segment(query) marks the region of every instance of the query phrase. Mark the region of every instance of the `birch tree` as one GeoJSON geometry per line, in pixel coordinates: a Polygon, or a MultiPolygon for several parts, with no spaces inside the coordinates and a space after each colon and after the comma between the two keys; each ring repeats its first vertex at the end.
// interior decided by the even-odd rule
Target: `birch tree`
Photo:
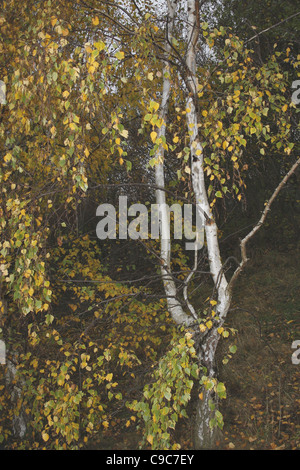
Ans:
{"type": "MultiPolygon", "coordinates": [[[[231,304],[233,287],[248,260],[246,252],[246,244],[261,227],[264,222],[271,205],[283,186],[299,165],[300,159],[298,159],[279,183],[273,194],[265,206],[263,213],[258,222],[248,234],[240,241],[241,261],[230,280],[226,278],[225,271],[220,252],[218,230],[212,206],[209,202],[208,189],[205,174],[204,152],[199,133],[201,126],[201,114],[206,115],[206,111],[201,109],[198,101],[199,83],[199,74],[196,57],[199,45],[199,35],[201,30],[199,4],[198,0],[186,0],[187,13],[186,32],[186,50],[184,60],[182,78],[185,84],[186,94],[186,122],[189,138],[191,178],[196,207],[204,221],[205,234],[210,274],[214,284],[215,296],[215,308],[213,321],[200,331],[194,307],[190,306],[189,311],[185,312],[178,300],[175,283],[171,275],[171,252],[170,229],[167,215],[164,208],[166,203],[164,173],[164,150],[161,145],[157,148],[155,168],[156,185],[163,189],[157,191],[156,201],[161,206],[161,243],[162,277],[170,313],[176,323],[192,329],[200,367],[205,371],[204,384],[200,392],[196,412],[194,435],[194,444],[197,449],[214,447],[216,432],[215,424],[218,420],[218,395],[223,397],[225,393],[225,387],[217,381],[215,366],[216,352],[226,318],[231,304]]],[[[165,137],[168,117],[167,111],[171,87],[170,72],[170,66],[165,58],[164,62],[162,99],[160,109],[160,117],[164,123],[158,131],[158,137],[165,137]]],[[[170,58],[173,32],[177,1],[167,0],[168,12],[166,20],[165,53],[166,58],[170,58]]],[[[229,146],[228,139],[223,141],[223,150],[229,146]]],[[[249,133],[257,133],[256,128],[249,133]]],[[[286,153],[290,154],[288,146],[286,153]]],[[[218,125],[222,126],[219,120],[218,125]]]]}
{"type": "MultiPolygon", "coordinates": [[[[223,421],[218,402],[227,395],[225,385],[217,379],[215,363],[219,341],[226,336],[226,322],[236,282],[248,261],[247,244],[263,226],[273,202],[300,163],[291,122],[295,108],[289,93],[290,76],[280,66],[291,60],[288,51],[273,55],[260,67],[254,62],[251,51],[239,38],[222,28],[211,30],[201,16],[203,3],[198,0],[163,0],[153,4],[142,0],[98,1],[30,1],[21,5],[13,0],[6,4],[0,17],[1,45],[6,55],[0,62],[7,93],[0,120],[1,243],[1,302],[8,302],[7,315],[1,310],[1,323],[16,362],[10,378],[21,385],[11,397],[20,406],[9,410],[9,417],[25,405],[26,427],[21,413],[16,432],[19,440],[30,430],[34,443],[21,441],[20,447],[81,448],[94,432],[103,433],[109,426],[110,417],[126,406],[135,411],[144,423],[146,445],[156,449],[179,448],[170,436],[179,419],[185,416],[193,388],[197,390],[194,430],[194,448],[214,448],[217,428],[222,428],[223,421]],[[148,162],[143,178],[155,178],[154,192],[160,215],[159,253],[154,253],[159,262],[159,278],[165,294],[154,303],[139,301],[140,292],[130,281],[117,283],[118,268],[112,266],[116,279],[111,278],[101,260],[101,248],[86,235],[79,241],[78,206],[93,189],[107,180],[112,167],[129,171],[132,165],[128,149],[129,123],[134,119],[138,120],[144,145],[140,152],[148,162]],[[229,261],[222,258],[216,215],[217,202],[227,198],[242,200],[247,163],[244,159],[244,149],[249,145],[258,159],[275,149],[282,151],[285,172],[257,217],[258,221],[240,243],[240,259],[231,278],[226,271],[229,261]],[[185,276],[180,285],[172,263],[174,248],[167,205],[169,192],[165,170],[171,156],[182,169],[177,172],[180,184],[185,184],[204,227],[205,245],[202,250],[207,259],[207,275],[213,286],[207,312],[201,310],[199,300],[190,290],[201,251],[195,251],[191,269],[182,261],[185,276]],[[124,398],[137,370],[144,378],[145,360],[154,377],[144,386],[142,398],[129,403],[124,398]],[[168,327],[172,340],[158,361],[158,350],[165,340],[163,333],[168,327]],[[21,342],[13,330],[8,324],[20,329],[21,342]],[[208,51],[209,61],[198,61],[208,51]],[[17,7],[21,8],[19,17],[14,14],[17,7]]],[[[0,435],[1,441],[13,432],[6,430],[0,435]]],[[[6,394],[1,400],[1,408],[7,406],[6,394]]],[[[299,64],[295,59],[291,64],[295,69],[299,64]]]]}

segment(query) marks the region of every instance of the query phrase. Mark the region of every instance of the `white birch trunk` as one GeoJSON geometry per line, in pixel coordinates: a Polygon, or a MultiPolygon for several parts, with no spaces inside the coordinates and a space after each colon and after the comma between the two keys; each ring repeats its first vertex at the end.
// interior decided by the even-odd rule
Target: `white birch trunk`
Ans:
{"type": "MultiPolygon", "coordinates": [[[[159,207],[159,213],[161,236],[161,250],[160,254],[161,260],[161,270],[165,293],[167,298],[168,310],[175,322],[179,325],[184,325],[188,326],[194,322],[194,318],[186,314],[177,298],[177,292],[176,285],[172,277],[171,270],[171,250],[170,229],[169,216],[166,204],[164,172],[164,149],[160,144],[155,156],[156,160],[155,173],[156,186],[163,189],[156,189],[156,202],[159,207]]],[[[163,78],[163,89],[162,100],[160,108],[160,117],[163,121],[163,125],[158,130],[158,137],[165,137],[166,131],[166,124],[168,112],[168,108],[171,86],[169,75],[170,72],[167,57],[164,63],[163,78]]],[[[166,50],[166,56],[170,51],[170,47],[168,43],[171,39],[176,8],[176,1],[168,0],[168,16],[166,50]]]]}
{"type": "Polygon", "coordinates": [[[208,200],[203,167],[203,149],[198,136],[198,118],[194,102],[194,98],[197,94],[196,59],[196,45],[199,32],[198,27],[198,21],[197,0],[188,0],[188,35],[187,66],[190,72],[188,79],[190,94],[187,100],[187,123],[190,134],[191,170],[193,187],[195,195],[197,207],[201,217],[204,213],[210,217],[205,220],[205,230],[210,270],[218,295],[218,313],[222,319],[226,316],[230,303],[230,296],[228,290],[228,283],[223,272],[218,239],[218,228],[212,214],[208,200]]]}
{"type": "MultiPolygon", "coordinates": [[[[186,82],[189,94],[187,98],[187,122],[190,138],[192,180],[197,206],[200,216],[206,215],[205,228],[210,270],[215,286],[218,298],[217,313],[220,319],[218,327],[224,322],[230,305],[230,295],[226,278],[223,272],[218,240],[218,229],[213,217],[208,200],[203,169],[203,150],[198,135],[198,119],[194,101],[197,94],[196,61],[196,47],[199,31],[199,13],[197,9],[197,0],[187,0],[188,12],[187,45],[187,67],[189,71],[188,77],[186,82]]],[[[192,315],[186,314],[177,298],[177,289],[171,274],[171,250],[169,216],[166,205],[164,173],[164,150],[161,144],[156,153],[155,179],[157,187],[161,188],[156,190],[156,201],[160,208],[161,240],[161,270],[164,287],[167,298],[168,309],[176,324],[189,326],[195,322],[193,312],[195,312],[187,298],[187,285],[185,291],[186,302],[192,315]]],[[[212,416],[209,404],[215,399],[212,392],[203,390],[203,400],[199,400],[196,412],[195,443],[195,448],[210,448],[214,446],[215,430],[211,429],[209,422],[212,416]]],[[[166,57],[164,64],[163,93],[160,111],[160,117],[163,121],[163,125],[158,130],[158,137],[165,137],[168,111],[168,105],[171,87],[169,76],[169,67],[167,56],[170,51],[170,43],[173,27],[176,4],[175,0],[167,0],[168,6],[168,17],[166,49],[166,57]]],[[[218,330],[214,327],[200,345],[199,360],[207,369],[207,375],[212,378],[215,374],[214,365],[215,355],[219,337],[218,330]]]]}
{"type": "MultiPolygon", "coordinates": [[[[190,139],[191,165],[192,182],[196,200],[196,204],[200,214],[206,214],[206,219],[204,223],[210,271],[213,279],[217,294],[217,316],[219,317],[218,326],[224,323],[230,305],[231,297],[226,278],[223,272],[218,239],[218,228],[212,214],[207,195],[203,165],[203,149],[198,136],[198,118],[195,103],[198,90],[198,83],[196,75],[196,48],[199,32],[199,14],[197,0],[187,0],[188,9],[187,62],[188,71],[187,84],[189,95],[187,99],[187,122],[190,139]]],[[[213,393],[203,389],[203,399],[198,402],[196,413],[196,419],[194,437],[195,448],[213,448],[216,430],[211,429],[209,422],[212,416],[208,402],[215,400],[213,393]]],[[[215,377],[214,363],[217,345],[220,337],[216,327],[214,327],[200,344],[199,361],[205,366],[209,377],[215,377]]]]}

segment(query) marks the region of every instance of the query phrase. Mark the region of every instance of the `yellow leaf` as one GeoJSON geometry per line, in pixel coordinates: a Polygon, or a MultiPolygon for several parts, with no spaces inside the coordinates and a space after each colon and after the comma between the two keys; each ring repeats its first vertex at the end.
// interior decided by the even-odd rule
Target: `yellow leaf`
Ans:
{"type": "Polygon", "coordinates": [[[223,141],[223,144],[222,144],[224,151],[228,146],[229,145],[227,141],[223,141]]]}
{"type": "Polygon", "coordinates": [[[151,132],[150,136],[153,143],[155,142],[157,137],[157,133],[154,131],[152,132],[151,132]]]}
{"type": "Polygon", "coordinates": [[[101,41],[99,42],[94,43],[94,45],[96,48],[97,49],[100,51],[102,51],[105,47],[105,43],[101,41]]]}
{"type": "Polygon", "coordinates": [[[122,137],[127,138],[128,138],[128,130],[125,130],[125,129],[121,131],[120,134],[122,137]]]}
{"type": "Polygon", "coordinates": [[[86,52],[88,53],[92,53],[93,50],[88,43],[87,45],[86,43],[85,48],[86,52]]]}
{"type": "Polygon", "coordinates": [[[32,366],[36,369],[38,366],[38,362],[36,359],[32,361],[32,366]]]}
{"type": "Polygon", "coordinates": [[[148,435],[147,438],[147,440],[152,446],[153,442],[153,436],[152,435],[148,435]]]}
{"type": "Polygon", "coordinates": [[[93,18],[92,21],[93,25],[96,26],[99,24],[99,20],[98,16],[97,16],[93,18]]]}
{"type": "Polygon", "coordinates": [[[4,160],[5,162],[9,162],[12,158],[12,154],[10,153],[8,153],[4,156],[4,160]]]}
{"type": "Polygon", "coordinates": [[[94,73],[96,68],[95,67],[94,65],[90,65],[88,68],[88,71],[92,76],[93,74],[94,73]]]}
{"type": "Polygon", "coordinates": [[[43,432],[42,435],[43,440],[46,442],[48,441],[49,437],[49,435],[45,432],[43,432]]]}
{"type": "Polygon", "coordinates": [[[150,109],[152,109],[152,108],[156,111],[157,111],[159,107],[159,103],[156,102],[151,100],[150,103],[150,109]]]}

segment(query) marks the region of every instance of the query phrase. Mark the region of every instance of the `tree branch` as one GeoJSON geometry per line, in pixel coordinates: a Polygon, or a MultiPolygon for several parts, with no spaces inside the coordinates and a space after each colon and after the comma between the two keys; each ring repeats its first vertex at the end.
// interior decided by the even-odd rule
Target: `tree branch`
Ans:
{"type": "Polygon", "coordinates": [[[245,44],[253,40],[262,34],[272,29],[289,20],[299,15],[300,13],[300,11],[288,17],[273,25],[263,30],[256,34],[252,37],[249,39],[245,41],[245,44]]]}
{"type": "Polygon", "coordinates": [[[269,212],[272,204],[285,184],[286,184],[291,175],[294,173],[300,164],[300,157],[298,159],[278,185],[274,191],[270,199],[266,204],[261,216],[258,222],[246,236],[242,239],[240,243],[241,255],[241,261],[239,265],[235,271],[228,285],[228,289],[232,290],[233,286],[249,259],[247,258],[246,247],[248,241],[254,236],[264,223],[269,212]]]}

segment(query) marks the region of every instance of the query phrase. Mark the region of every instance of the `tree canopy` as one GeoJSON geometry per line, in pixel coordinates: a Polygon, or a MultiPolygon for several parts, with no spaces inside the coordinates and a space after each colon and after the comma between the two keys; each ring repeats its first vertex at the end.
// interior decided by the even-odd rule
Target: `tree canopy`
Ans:
{"type": "MultiPolygon", "coordinates": [[[[267,16],[256,19],[261,3],[231,1],[216,5],[212,15],[210,2],[192,0],[151,2],[136,0],[51,0],[18,2],[4,0],[0,20],[0,79],[6,84],[6,103],[0,105],[0,268],[1,334],[7,350],[6,367],[0,366],[0,441],[3,448],[48,449],[78,449],[100,444],[125,429],[140,433],[142,447],[156,449],[180,449],[178,428],[183,420],[195,415],[195,448],[212,447],[224,422],[219,404],[226,396],[226,386],[215,371],[216,352],[219,341],[228,341],[228,358],[235,354],[234,330],[226,324],[237,280],[247,264],[249,242],[265,223],[274,201],[288,183],[291,203],[299,202],[299,188],[292,183],[299,165],[299,131],[297,102],[294,97],[300,61],[297,49],[299,16],[292,3],[267,2],[267,16]],[[186,251],[184,240],[119,237],[115,240],[98,240],[96,208],[105,202],[114,205],[118,216],[118,196],[127,196],[128,203],[155,204],[190,204],[202,217],[205,240],[202,250],[186,251]],[[237,253],[221,247],[220,240],[232,232],[242,233],[237,253]]],[[[160,228],[168,232],[175,222],[161,211],[160,228]]],[[[299,227],[298,213],[294,212],[294,228],[299,227]]]]}

